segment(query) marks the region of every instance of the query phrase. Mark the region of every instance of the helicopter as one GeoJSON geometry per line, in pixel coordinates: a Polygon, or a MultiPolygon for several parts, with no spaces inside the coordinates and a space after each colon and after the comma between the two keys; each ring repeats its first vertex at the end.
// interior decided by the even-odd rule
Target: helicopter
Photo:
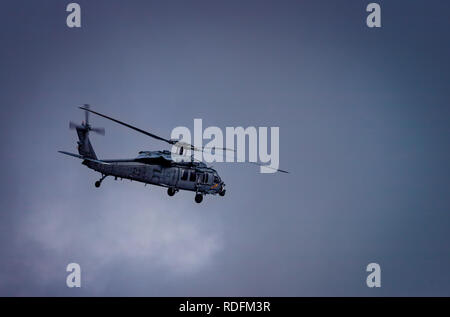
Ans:
{"type": "MultiPolygon", "coordinates": [[[[78,154],[62,151],[57,152],[83,160],[82,164],[101,174],[101,178],[95,182],[95,187],[99,188],[106,177],[111,176],[115,179],[126,179],[167,188],[167,195],[174,196],[179,190],[185,190],[195,192],[195,203],[202,203],[204,195],[214,195],[225,196],[226,191],[225,184],[215,169],[198,160],[194,159],[193,154],[189,157],[183,154],[186,150],[199,151],[204,151],[208,148],[200,148],[175,139],[167,139],[95,111],[91,110],[89,104],[78,107],[85,111],[85,120],[80,124],[69,122],[69,129],[76,130],[78,137],[77,146],[78,154]],[[168,143],[178,149],[177,154],[167,150],[139,151],[137,158],[125,159],[112,159],[106,160],[98,158],[89,139],[89,133],[94,132],[101,135],[105,135],[105,129],[92,127],[89,122],[89,113],[100,116],[153,138],[168,143]]],[[[224,151],[235,151],[227,148],[218,148],[224,151]]],[[[283,170],[277,170],[281,172],[288,173],[283,170]]]]}

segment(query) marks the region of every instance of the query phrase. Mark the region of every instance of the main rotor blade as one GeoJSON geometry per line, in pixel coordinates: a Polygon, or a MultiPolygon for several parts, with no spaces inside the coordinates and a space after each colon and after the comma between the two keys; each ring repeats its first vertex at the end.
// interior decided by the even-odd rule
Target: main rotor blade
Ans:
{"type": "Polygon", "coordinates": [[[175,141],[177,142],[173,144],[174,146],[180,148],[184,148],[188,150],[198,151],[203,152],[205,152],[205,150],[226,151],[230,151],[235,152],[235,150],[223,147],[224,148],[218,147],[196,147],[193,145],[185,142],[179,141],[175,141]]]}
{"type": "Polygon", "coordinates": [[[97,112],[85,107],[81,106],[79,108],[105,118],[122,125],[141,133],[142,133],[153,138],[172,144],[170,140],[163,138],[151,133],[133,126],[113,118],[97,112]]]}
{"type": "Polygon", "coordinates": [[[218,147],[220,148],[214,147],[203,147],[203,149],[212,150],[214,149],[215,150],[228,151],[237,152],[233,149],[223,147],[223,148],[218,147]]]}
{"type": "Polygon", "coordinates": [[[285,173],[289,173],[289,172],[284,170],[273,168],[269,166],[265,165],[255,162],[249,162],[247,163],[253,164],[259,166],[260,166],[274,170],[280,172],[285,173]]]}
{"type": "MultiPolygon", "coordinates": [[[[247,163],[262,167],[263,167],[274,170],[278,172],[286,173],[290,173],[288,171],[271,167],[263,164],[261,163],[256,162],[248,161],[245,160],[244,162],[240,162],[238,163],[247,163]]],[[[231,162],[238,162],[236,158],[233,154],[233,156],[229,156],[225,155],[225,161],[228,161],[228,159],[231,159],[231,162]]]]}

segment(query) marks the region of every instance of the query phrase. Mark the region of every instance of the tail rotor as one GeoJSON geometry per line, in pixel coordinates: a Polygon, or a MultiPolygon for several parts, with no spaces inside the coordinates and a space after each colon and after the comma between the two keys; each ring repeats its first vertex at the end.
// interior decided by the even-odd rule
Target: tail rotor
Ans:
{"type": "MultiPolygon", "coordinates": [[[[89,124],[89,111],[85,110],[85,120],[80,124],[72,122],[69,123],[69,128],[77,131],[78,136],[79,140],[78,142],[78,148],[79,154],[83,156],[88,158],[97,159],[96,155],[90,142],[89,137],[89,132],[91,131],[97,133],[101,135],[105,135],[105,128],[93,127],[89,124]]],[[[89,109],[91,107],[87,104],[82,106],[85,109],[89,109]]]]}
{"type": "MultiPolygon", "coordinates": [[[[85,121],[82,122],[81,125],[75,123],[71,121],[70,120],[69,127],[71,129],[79,129],[87,132],[91,131],[99,134],[104,136],[105,134],[105,129],[101,127],[92,127],[89,123],[89,111],[85,109],[85,121]]],[[[82,106],[87,109],[90,109],[90,105],[86,104],[82,106]]]]}

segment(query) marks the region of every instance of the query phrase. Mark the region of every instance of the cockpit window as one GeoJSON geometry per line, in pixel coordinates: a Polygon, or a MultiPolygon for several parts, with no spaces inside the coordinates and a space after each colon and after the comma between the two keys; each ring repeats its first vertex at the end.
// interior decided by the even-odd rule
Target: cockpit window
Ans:
{"type": "Polygon", "coordinates": [[[191,170],[190,175],[190,179],[188,179],[192,182],[195,182],[196,180],[196,174],[194,170],[191,170]]]}
{"type": "Polygon", "coordinates": [[[182,170],[181,180],[187,180],[188,178],[188,170],[184,170],[186,169],[182,170]]]}
{"type": "Polygon", "coordinates": [[[220,181],[219,177],[215,176],[214,177],[214,183],[220,183],[220,181]]]}

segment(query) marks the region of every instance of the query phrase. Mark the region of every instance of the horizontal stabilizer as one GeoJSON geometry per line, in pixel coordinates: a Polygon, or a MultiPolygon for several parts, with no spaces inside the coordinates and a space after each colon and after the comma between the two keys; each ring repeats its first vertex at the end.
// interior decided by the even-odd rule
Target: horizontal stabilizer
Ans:
{"type": "Polygon", "coordinates": [[[62,151],[57,151],[60,153],[77,158],[84,160],[85,160],[101,164],[110,165],[110,164],[103,161],[98,160],[90,158],[84,157],[80,155],[68,152],[62,151]]]}

